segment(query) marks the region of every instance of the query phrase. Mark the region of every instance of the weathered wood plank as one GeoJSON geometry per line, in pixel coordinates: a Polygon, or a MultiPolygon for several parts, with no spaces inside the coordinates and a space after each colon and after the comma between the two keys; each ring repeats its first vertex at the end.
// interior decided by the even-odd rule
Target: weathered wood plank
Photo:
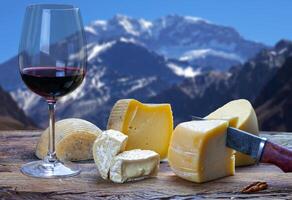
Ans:
{"type": "MultiPolygon", "coordinates": [[[[275,166],[267,165],[254,166],[237,168],[235,176],[225,178],[202,184],[197,184],[183,180],[174,175],[170,169],[167,163],[162,163],[160,172],[157,178],[153,178],[133,183],[117,184],[102,180],[99,175],[93,162],[73,163],[82,167],[82,173],[78,176],[72,178],[60,179],[36,179],[22,175],[19,171],[19,168],[23,163],[37,159],[34,155],[35,147],[40,131],[16,131],[8,132],[0,132],[0,195],[1,199],[231,199],[292,199],[292,173],[285,174],[275,166]],[[266,190],[253,194],[241,194],[239,190],[255,181],[266,181],[270,187],[266,190]]],[[[283,133],[284,137],[276,134],[272,135],[265,133],[265,137],[275,138],[276,142],[283,143],[286,141],[292,141],[292,134],[283,133]]],[[[287,145],[292,145],[292,143],[288,142],[287,145]]]]}

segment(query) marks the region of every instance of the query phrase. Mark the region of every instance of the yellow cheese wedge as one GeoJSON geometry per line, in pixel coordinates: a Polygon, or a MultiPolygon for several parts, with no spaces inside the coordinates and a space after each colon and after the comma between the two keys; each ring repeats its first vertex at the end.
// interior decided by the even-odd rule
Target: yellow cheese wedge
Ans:
{"type": "MultiPolygon", "coordinates": [[[[61,160],[73,161],[93,159],[92,148],[93,144],[95,140],[102,132],[98,127],[91,123],[82,119],[72,118],[56,121],[55,128],[55,133],[56,151],[57,157],[61,160]]],[[[42,134],[37,144],[36,151],[36,156],[42,160],[47,154],[48,149],[48,145],[49,129],[46,129],[42,134]]]]}
{"type": "Polygon", "coordinates": [[[123,99],[116,102],[116,103],[112,109],[108,122],[107,129],[112,129],[120,131],[128,136],[126,150],[137,149],[152,150],[158,153],[162,159],[167,156],[167,152],[171,135],[173,130],[173,120],[171,108],[170,104],[143,104],[136,100],[132,99],[123,99]]]}
{"type": "MultiPolygon", "coordinates": [[[[250,102],[244,99],[240,99],[238,100],[234,100],[230,102],[219,108],[204,118],[211,119],[220,119],[224,118],[237,117],[238,119],[236,125],[232,124],[230,124],[230,126],[246,131],[253,134],[258,135],[259,130],[258,125],[256,114],[250,102]]],[[[255,160],[248,156],[239,152],[236,152],[235,158],[236,162],[236,166],[241,166],[253,164],[255,163],[255,160]]]]}
{"type": "Polygon", "coordinates": [[[234,175],[235,171],[235,164],[234,151],[226,146],[226,131],[229,124],[226,120],[205,120],[201,121],[190,121],[179,124],[174,130],[171,141],[168,154],[168,160],[171,168],[176,175],[184,179],[195,182],[200,183],[209,181],[226,176],[234,175]]]}

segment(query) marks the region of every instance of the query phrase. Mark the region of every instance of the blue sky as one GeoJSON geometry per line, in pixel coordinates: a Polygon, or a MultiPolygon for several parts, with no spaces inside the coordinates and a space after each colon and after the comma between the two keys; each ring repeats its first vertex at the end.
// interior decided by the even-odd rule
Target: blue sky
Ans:
{"type": "Polygon", "coordinates": [[[169,14],[189,15],[204,18],[215,23],[234,27],[246,38],[272,45],[281,38],[292,39],[292,1],[286,0],[58,0],[60,1],[45,0],[41,1],[37,0],[2,0],[0,8],[0,63],[11,57],[17,53],[18,46],[22,21],[26,5],[34,3],[63,3],[72,4],[80,8],[83,16],[84,23],[87,24],[91,21],[97,19],[107,19],[118,13],[128,15],[134,17],[140,17],[148,19],[154,19],[169,14]]]}

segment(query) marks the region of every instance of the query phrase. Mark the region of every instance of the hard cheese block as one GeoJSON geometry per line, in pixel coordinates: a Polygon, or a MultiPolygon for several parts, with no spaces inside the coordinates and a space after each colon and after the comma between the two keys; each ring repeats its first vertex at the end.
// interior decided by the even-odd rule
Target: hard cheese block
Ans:
{"type": "Polygon", "coordinates": [[[108,179],[108,175],[111,163],[115,156],[121,152],[125,150],[127,139],[128,137],[124,134],[118,131],[114,130],[108,130],[103,132],[100,136],[98,136],[94,143],[93,148],[93,156],[98,169],[102,178],[104,179],[108,179]]]}
{"type": "Polygon", "coordinates": [[[143,104],[136,100],[132,99],[123,99],[118,101],[117,101],[112,110],[109,118],[107,128],[116,130],[120,131],[128,136],[128,140],[126,148],[127,150],[136,149],[141,149],[152,150],[159,153],[160,157],[164,159],[167,155],[167,152],[171,135],[173,130],[173,120],[171,108],[170,104],[143,104]]]}
{"type": "MultiPolygon", "coordinates": [[[[256,114],[250,102],[244,99],[238,99],[240,100],[235,100],[230,102],[219,108],[204,118],[211,119],[219,119],[231,117],[237,117],[238,119],[236,124],[237,125],[229,124],[234,127],[248,132],[253,134],[258,135],[259,130],[258,125],[256,114]]],[[[255,163],[255,160],[249,156],[241,153],[240,152],[236,152],[235,158],[236,166],[241,166],[253,164],[255,163]]]]}
{"type": "Polygon", "coordinates": [[[122,183],[128,181],[139,180],[147,177],[156,176],[159,169],[159,165],[160,161],[159,155],[155,152],[154,151],[146,150],[135,149],[135,150],[126,151],[122,153],[115,157],[111,165],[110,172],[110,180],[116,183],[122,183]]]}
{"type": "MultiPolygon", "coordinates": [[[[69,118],[56,122],[55,127],[55,135],[56,151],[57,157],[61,160],[73,161],[93,159],[92,152],[92,147],[95,140],[102,132],[98,127],[91,123],[87,121],[81,119],[73,118],[69,118]]],[[[45,157],[47,154],[48,149],[48,145],[49,129],[46,129],[42,134],[37,144],[36,151],[36,156],[41,159],[45,157]]]]}
{"type": "Polygon", "coordinates": [[[216,179],[225,176],[234,175],[235,171],[235,166],[234,151],[231,149],[225,146],[226,142],[226,131],[229,124],[226,120],[204,120],[200,121],[192,121],[181,123],[175,129],[171,141],[168,154],[168,160],[171,168],[176,175],[184,179],[195,182],[200,183],[216,179]]]}

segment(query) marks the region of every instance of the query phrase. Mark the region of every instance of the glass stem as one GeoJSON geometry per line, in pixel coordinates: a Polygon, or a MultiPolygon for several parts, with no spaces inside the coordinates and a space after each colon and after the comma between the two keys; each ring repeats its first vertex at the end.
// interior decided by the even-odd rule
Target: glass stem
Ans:
{"type": "Polygon", "coordinates": [[[56,162],[57,160],[55,148],[55,106],[56,102],[54,101],[48,101],[49,119],[49,132],[48,149],[48,153],[45,159],[47,161],[51,163],[52,162],[56,162]]]}

